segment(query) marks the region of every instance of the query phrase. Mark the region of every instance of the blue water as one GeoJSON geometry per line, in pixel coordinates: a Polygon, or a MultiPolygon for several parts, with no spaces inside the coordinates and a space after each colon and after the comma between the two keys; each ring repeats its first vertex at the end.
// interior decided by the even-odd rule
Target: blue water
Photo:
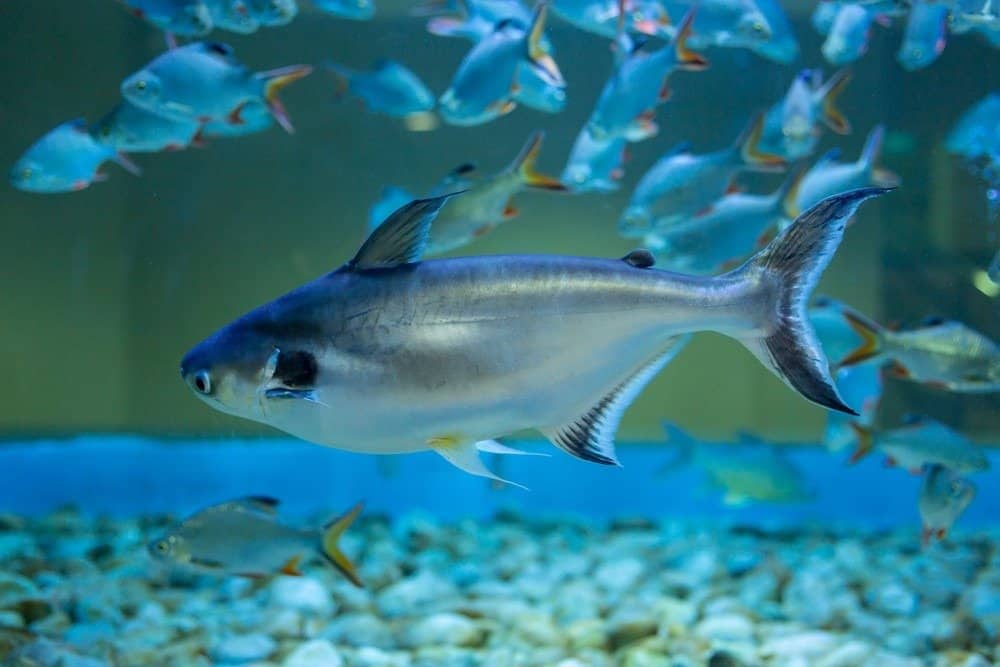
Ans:
{"type": "MultiPolygon", "coordinates": [[[[802,472],[816,499],[796,505],[725,506],[718,490],[708,487],[701,471],[691,466],[664,477],[655,472],[675,454],[670,447],[619,445],[622,468],[612,468],[574,460],[542,443],[517,443],[530,451],[553,452],[550,457],[505,457],[501,474],[530,488],[529,492],[511,487],[497,490],[487,481],[461,472],[433,453],[386,457],[353,454],[290,440],[163,441],[134,437],[86,437],[63,441],[25,441],[0,447],[0,505],[6,512],[36,515],[70,504],[85,512],[128,516],[152,512],[190,513],[210,504],[246,495],[269,495],[283,500],[283,513],[299,517],[342,508],[363,499],[369,513],[399,514],[423,510],[446,520],[470,517],[489,517],[502,508],[533,516],[572,514],[601,519],[619,516],[702,518],[713,523],[732,521],[771,525],[805,524],[876,529],[919,527],[916,501],[920,478],[900,470],[885,468],[876,455],[848,468],[845,453],[831,454],[816,446],[789,447],[789,457],[802,472]]],[[[957,531],[994,527],[1000,511],[1000,451],[991,453],[991,471],[970,477],[978,487],[978,496],[957,524],[957,531]]]]}

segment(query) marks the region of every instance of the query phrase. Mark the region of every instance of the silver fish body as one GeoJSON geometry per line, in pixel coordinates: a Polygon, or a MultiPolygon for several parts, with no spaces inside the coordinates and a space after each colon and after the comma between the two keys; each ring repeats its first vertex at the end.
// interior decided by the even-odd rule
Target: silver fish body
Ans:
{"type": "Polygon", "coordinates": [[[924,546],[928,545],[932,538],[944,539],[956,521],[976,497],[976,486],[953,471],[939,464],[933,464],[925,467],[918,499],[918,508],[922,522],[922,534],[924,546]]]}
{"type": "Polygon", "coordinates": [[[710,329],[737,338],[777,375],[808,398],[828,407],[849,411],[836,394],[826,362],[803,316],[807,293],[840,241],[846,217],[877,191],[859,191],[828,200],[808,212],[739,270],[715,278],[693,277],[651,269],[648,254],[633,253],[621,260],[547,256],[470,257],[419,262],[431,220],[446,199],[412,201],[379,227],[347,265],[241,317],[192,349],[181,362],[181,374],[197,396],[219,410],[268,424],[310,441],[353,451],[388,454],[434,449],[463,469],[485,475],[472,447],[521,429],[538,428],[555,444],[580,458],[614,464],[613,435],[624,409],[667,360],[683,334],[710,329]]]}

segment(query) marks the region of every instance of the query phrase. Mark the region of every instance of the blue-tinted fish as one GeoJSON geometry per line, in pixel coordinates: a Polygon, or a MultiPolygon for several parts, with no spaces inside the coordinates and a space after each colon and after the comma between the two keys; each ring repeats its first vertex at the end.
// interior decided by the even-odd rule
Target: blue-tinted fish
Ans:
{"type": "Polygon", "coordinates": [[[838,13],[843,3],[836,0],[827,0],[818,2],[810,17],[810,21],[816,31],[821,35],[825,36],[829,34],[838,13]]]}
{"type": "Polygon", "coordinates": [[[930,317],[921,327],[902,331],[892,331],[854,311],[844,311],[844,317],[862,339],[862,343],[839,362],[839,366],[848,366],[867,361],[890,366],[890,372],[897,377],[955,392],[970,393],[990,393],[1000,391],[1000,346],[987,336],[956,321],[930,317]]]}
{"type": "Polygon", "coordinates": [[[839,135],[850,133],[850,124],[834,104],[850,80],[850,74],[845,70],[837,71],[824,85],[821,70],[805,69],[797,75],[783,98],[769,109],[765,116],[761,147],[764,151],[779,155],[789,160],[796,160],[811,154],[818,142],[824,124],[839,135]]]}
{"type": "Polygon", "coordinates": [[[785,164],[781,157],[759,151],[763,117],[762,113],[745,129],[730,147],[711,153],[698,155],[688,151],[686,145],[674,149],[661,158],[640,180],[619,222],[619,233],[628,238],[642,238],[651,232],[659,231],[705,211],[710,204],[725,194],[734,176],[741,171],[773,171],[782,169],[785,164]]]}
{"type": "Polygon", "coordinates": [[[342,18],[360,21],[367,21],[373,19],[376,11],[376,6],[374,0],[312,0],[314,7],[326,13],[342,18]]]}
{"type": "Polygon", "coordinates": [[[617,190],[621,179],[624,175],[623,167],[626,155],[626,141],[624,137],[613,137],[606,139],[595,139],[586,126],[578,133],[560,180],[575,192],[608,192],[617,190]]]}
{"type": "Polygon", "coordinates": [[[199,37],[208,34],[213,28],[212,18],[208,8],[202,0],[121,0],[128,10],[137,17],[166,32],[187,37],[199,37]]]}
{"type": "Polygon", "coordinates": [[[837,397],[828,365],[805,317],[805,301],[841,241],[846,221],[862,202],[884,191],[861,190],[828,199],[803,215],[743,267],[719,277],[694,277],[651,269],[648,253],[631,253],[621,260],[532,255],[468,257],[420,261],[433,218],[449,197],[414,201],[393,214],[369,236],[356,255],[343,266],[235,320],[190,350],[181,361],[181,376],[192,392],[214,409],[270,425],[313,442],[361,452],[387,454],[433,450],[464,471],[495,478],[479,459],[479,451],[510,452],[491,439],[526,428],[538,428],[552,443],[580,459],[615,465],[614,435],[623,412],[690,333],[711,329],[743,342],[765,366],[807,398],[829,408],[850,411],[837,397]]]}
{"type": "Polygon", "coordinates": [[[203,0],[210,13],[213,26],[220,29],[241,34],[250,34],[258,30],[261,24],[251,13],[247,0],[203,0]]]}
{"type": "Polygon", "coordinates": [[[952,33],[963,34],[972,31],[978,32],[984,36],[989,44],[995,48],[1000,46],[1000,5],[994,0],[954,0],[949,3],[951,11],[948,28],[952,33]]]}
{"type": "Polygon", "coordinates": [[[287,131],[293,131],[290,120],[278,96],[278,92],[287,85],[309,74],[313,69],[307,65],[295,65],[265,72],[253,73],[236,59],[232,49],[227,45],[211,42],[194,42],[165,52],[150,62],[147,66],[126,78],[121,85],[122,95],[133,104],[163,116],[182,120],[193,119],[202,122],[225,120],[237,125],[244,122],[241,116],[242,111],[250,102],[264,102],[278,122],[287,131]]]}
{"type": "Polygon", "coordinates": [[[111,111],[92,126],[91,133],[97,141],[118,151],[131,152],[152,152],[181,150],[198,141],[202,124],[192,119],[172,119],[161,116],[123,100],[111,111]]]}
{"type": "MultiPolygon", "coordinates": [[[[493,32],[497,24],[510,21],[524,27],[531,23],[533,13],[519,0],[457,0],[453,7],[446,3],[427,3],[418,10],[422,13],[454,11],[458,15],[436,16],[430,19],[427,24],[428,32],[440,36],[460,38],[478,42],[493,32]]],[[[546,42],[542,43],[543,48],[547,48],[546,42]]]]}
{"type": "Polygon", "coordinates": [[[301,575],[299,563],[314,553],[336,568],[356,586],[363,586],[354,566],[338,547],[339,538],[356,518],[362,509],[360,503],[342,516],[329,522],[320,531],[290,527],[280,522],[277,516],[278,501],[268,497],[254,496],[226,502],[205,508],[177,524],[165,534],[148,543],[148,552],[156,561],[220,575],[262,577],[280,573],[296,576],[301,575]]]}
{"type": "Polygon", "coordinates": [[[543,132],[536,132],[529,139],[516,158],[507,168],[495,175],[477,180],[470,179],[471,165],[462,165],[431,191],[433,196],[460,191],[465,192],[439,214],[430,233],[425,252],[430,255],[439,254],[461,247],[488,233],[501,224],[517,216],[518,212],[513,203],[513,196],[527,187],[545,190],[562,191],[567,188],[555,178],[538,173],[535,167],[544,136],[543,132]]]}
{"type": "Polygon", "coordinates": [[[657,0],[627,0],[623,3],[619,0],[554,0],[552,6],[553,12],[569,23],[582,30],[613,39],[619,31],[619,22],[626,32],[660,37],[664,39],[672,39],[674,35],[669,14],[664,6],[657,0]],[[625,5],[625,12],[623,21],[620,7],[621,3],[625,5]]]}
{"type": "Polygon", "coordinates": [[[849,324],[845,316],[845,312],[856,312],[853,308],[835,299],[825,296],[818,296],[810,306],[808,310],[810,321],[817,334],[828,359],[837,362],[845,357],[861,343],[862,339],[849,324]]]}
{"type": "Polygon", "coordinates": [[[275,27],[289,24],[298,14],[298,5],[296,0],[245,0],[250,14],[262,27],[275,27]]]}
{"type": "Polygon", "coordinates": [[[975,485],[955,472],[940,464],[925,465],[918,500],[918,508],[922,522],[922,542],[925,547],[930,545],[931,539],[944,540],[954,524],[975,498],[977,491],[975,485]]]}
{"type": "Polygon", "coordinates": [[[431,111],[435,104],[435,97],[414,72],[399,63],[388,60],[382,60],[369,72],[356,71],[337,64],[330,64],[329,68],[336,75],[341,93],[347,93],[359,99],[366,109],[399,118],[431,111]]]}
{"type": "Polygon", "coordinates": [[[884,383],[881,370],[877,364],[863,364],[837,370],[834,376],[838,390],[844,399],[858,411],[859,415],[855,416],[832,412],[828,413],[823,442],[829,451],[839,451],[855,443],[857,434],[851,424],[856,424],[870,428],[875,422],[883,391],[884,383]]]}
{"type": "Polygon", "coordinates": [[[20,190],[37,193],[56,193],[82,190],[91,184],[108,178],[99,169],[103,163],[110,160],[115,162],[137,176],[142,172],[119,151],[94,139],[89,132],[83,119],[77,119],[62,124],[47,133],[26,150],[11,169],[9,177],[11,184],[20,190]]]}
{"type": "Polygon", "coordinates": [[[767,19],[754,0],[700,0],[696,2],[689,0],[671,0],[663,3],[670,14],[679,16],[693,8],[697,8],[690,44],[692,48],[701,49],[712,47],[762,49],[773,37],[772,28],[767,19]]]}
{"type": "Polygon", "coordinates": [[[858,444],[849,461],[852,465],[876,449],[884,454],[888,465],[898,466],[917,475],[926,464],[939,464],[962,474],[989,470],[990,464],[982,449],[959,433],[943,424],[927,417],[907,415],[903,426],[889,430],[877,430],[855,423],[851,424],[857,435],[858,444]]]}
{"type": "Polygon", "coordinates": [[[394,186],[384,186],[381,191],[378,200],[369,208],[368,231],[374,230],[394,212],[417,198],[417,197],[405,189],[394,186]]]}
{"type": "Polygon", "coordinates": [[[707,62],[701,55],[687,49],[694,14],[693,10],[687,14],[678,27],[677,35],[672,45],[653,52],[647,51],[640,45],[629,53],[622,55],[614,72],[605,85],[588,122],[588,129],[595,138],[606,139],[613,137],[624,137],[630,141],[639,141],[654,136],[659,129],[652,118],[656,107],[669,98],[668,78],[675,69],[700,70],[707,68],[707,62]]]}
{"type": "Polygon", "coordinates": [[[807,172],[799,189],[798,206],[800,210],[804,210],[832,194],[866,186],[883,187],[895,187],[899,182],[899,177],[890,171],[878,166],[885,132],[883,125],[878,125],[869,133],[859,159],[855,162],[847,163],[835,161],[840,152],[836,150],[827,153],[807,172]]]}
{"type": "Polygon", "coordinates": [[[668,472],[682,465],[693,465],[703,470],[713,485],[724,490],[724,502],[728,505],[737,506],[752,502],[789,503],[805,502],[814,498],[814,493],[808,488],[800,471],[784,454],[778,446],[773,446],[743,432],[736,443],[710,443],[697,440],[674,425],[666,423],[665,428],[668,444],[680,450],[677,457],[661,468],[661,472],[668,472]]]}
{"type": "Polygon", "coordinates": [[[560,113],[565,107],[567,102],[566,85],[564,81],[553,79],[543,72],[534,67],[522,64],[518,71],[516,89],[513,96],[514,101],[532,109],[547,113],[560,113]]]}
{"type": "Polygon", "coordinates": [[[928,66],[938,58],[945,48],[948,29],[948,19],[950,12],[948,5],[927,0],[918,0],[912,4],[906,25],[903,40],[897,55],[897,59],[904,69],[911,71],[928,66]]]}
{"type": "Polygon", "coordinates": [[[798,214],[795,204],[797,186],[804,172],[801,166],[788,175],[782,186],[770,195],[731,193],[712,203],[707,211],[647,236],[647,243],[664,266],[671,270],[697,274],[711,274],[734,268],[774,236],[782,219],[793,220],[798,214]]]}
{"type": "Polygon", "coordinates": [[[871,26],[875,19],[875,14],[865,7],[857,4],[844,3],[840,5],[820,51],[829,63],[836,65],[845,65],[859,59],[867,50],[870,38],[871,26]]]}
{"type": "Polygon", "coordinates": [[[1000,159],[1000,93],[990,93],[967,110],[956,123],[946,139],[945,145],[949,152],[962,156],[971,160],[982,158],[990,159],[995,158],[1000,159]]]}
{"type": "Polygon", "coordinates": [[[232,123],[229,119],[217,120],[211,120],[203,124],[200,136],[204,138],[235,138],[257,133],[267,130],[275,125],[275,119],[268,107],[262,101],[250,101],[242,108],[239,115],[240,123],[232,123]]]}
{"type": "Polygon", "coordinates": [[[800,48],[793,28],[779,0],[755,0],[755,3],[770,27],[770,37],[764,41],[755,41],[750,47],[755,53],[778,63],[791,64],[799,58],[800,48]]]}
{"type": "Polygon", "coordinates": [[[488,122],[513,110],[517,106],[514,97],[518,89],[519,70],[522,65],[535,68],[537,74],[554,86],[565,86],[564,79],[555,62],[543,48],[540,41],[544,29],[547,5],[541,1],[536,8],[530,28],[526,29],[512,20],[496,24],[494,31],[477,43],[463,59],[449,87],[440,98],[440,114],[447,123],[458,125],[474,125],[488,122]]]}

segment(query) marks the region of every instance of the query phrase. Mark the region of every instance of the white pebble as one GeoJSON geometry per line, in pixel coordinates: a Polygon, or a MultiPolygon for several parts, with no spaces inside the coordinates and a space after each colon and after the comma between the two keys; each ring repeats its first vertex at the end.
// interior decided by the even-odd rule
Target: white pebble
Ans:
{"type": "Polygon", "coordinates": [[[738,614],[720,614],[703,619],[694,629],[696,635],[704,639],[720,642],[738,643],[752,641],[753,637],[753,625],[747,618],[738,614]]]}
{"type": "Polygon", "coordinates": [[[276,642],[268,636],[259,634],[252,634],[248,635],[232,636],[222,639],[213,645],[210,651],[211,658],[217,662],[230,664],[237,663],[244,663],[264,659],[271,655],[277,648],[276,642]]]}
{"type": "Polygon", "coordinates": [[[283,667],[342,667],[344,663],[340,655],[332,644],[324,639],[315,639],[301,644],[286,657],[282,664],[283,667]]]}
{"type": "Polygon", "coordinates": [[[271,603],[277,606],[314,614],[327,615],[334,612],[334,602],[326,587],[315,578],[282,576],[275,579],[270,588],[270,597],[271,603]]]}

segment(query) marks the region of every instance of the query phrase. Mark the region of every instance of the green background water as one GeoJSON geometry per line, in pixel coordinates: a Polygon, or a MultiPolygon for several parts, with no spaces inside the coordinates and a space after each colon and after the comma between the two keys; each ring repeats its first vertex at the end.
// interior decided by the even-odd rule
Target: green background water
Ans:
{"type": "MultiPolygon", "coordinates": [[[[550,33],[569,86],[569,108],[555,117],[522,109],[489,125],[414,133],[390,119],[363,112],[352,102],[336,102],[333,81],[320,72],[289,88],[283,96],[298,131],[291,137],[278,130],[185,152],[137,156],[145,172],[139,180],[109,164],[110,180],[79,193],[43,197],[0,187],[0,348],[4,362],[0,391],[0,435],[122,431],[180,435],[270,432],[213,411],[191,397],[176,373],[185,349],[234,317],[338,265],[352,254],[362,238],[368,209],[385,183],[422,191],[457,164],[474,160],[486,174],[506,166],[535,127],[547,130],[540,168],[557,175],[611,67],[605,41],[552,19],[550,33]]],[[[999,338],[998,302],[975,289],[969,277],[993,257],[996,228],[987,221],[982,186],[940,148],[943,137],[962,111],[1000,83],[997,53],[973,36],[954,36],[936,65],[907,74],[893,60],[902,30],[876,28],[870,53],[852,67],[855,78],[839,103],[856,130],[843,140],[826,135],[820,149],[840,144],[852,160],[872,125],[885,121],[891,130],[884,164],[902,175],[904,189],[868,207],[845,241],[819,289],[886,321],[915,321],[930,313],[954,317],[999,338]]],[[[461,252],[467,254],[524,252],[616,256],[634,246],[616,235],[615,222],[639,176],[659,155],[680,140],[691,140],[699,152],[728,144],[751,114],[777,99],[800,66],[825,66],[804,7],[791,8],[803,55],[793,66],[776,65],[743,51],[713,50],[708,73],[675,75],[673,100],[659,113],[661,136],[633,146],[622,191],[611,196],[525,193],[516,198],[521,216],[461,252]]],[[[0,164],[11,165],[28,145],[59,122],[82,115],[94,121],[117,102],[119,81],[164,49],[160,33],[127,15],[113,0],[2,0],[0,9],[0,164]]],[[[703,335],[653,382],[624,418],[622,439],[659,439],[659,420],[669,417],[705,436],[720,437],[742,428],[782,440],[817,437],[825,416],[769,376],[741,347],[718,336],[703,335]]],[[[382,57],[397,58],[418,72],[437,94],[442,91],[469,44],[431,36],[396,3],[376,22],[358,24],[306,12],[289,26],[245,36],[217,33],[254,70],[329,59],[362,68],[382,57]]],[[[888,388],[884,420],[890,424],[904,411],[926,412],[992,443],[1000,440],[1000,413],[997,396],[955,396],[894,382],[888,388]]],[[[777,178],[759,183],[762,191],[776,186],[777,178]]]]}

